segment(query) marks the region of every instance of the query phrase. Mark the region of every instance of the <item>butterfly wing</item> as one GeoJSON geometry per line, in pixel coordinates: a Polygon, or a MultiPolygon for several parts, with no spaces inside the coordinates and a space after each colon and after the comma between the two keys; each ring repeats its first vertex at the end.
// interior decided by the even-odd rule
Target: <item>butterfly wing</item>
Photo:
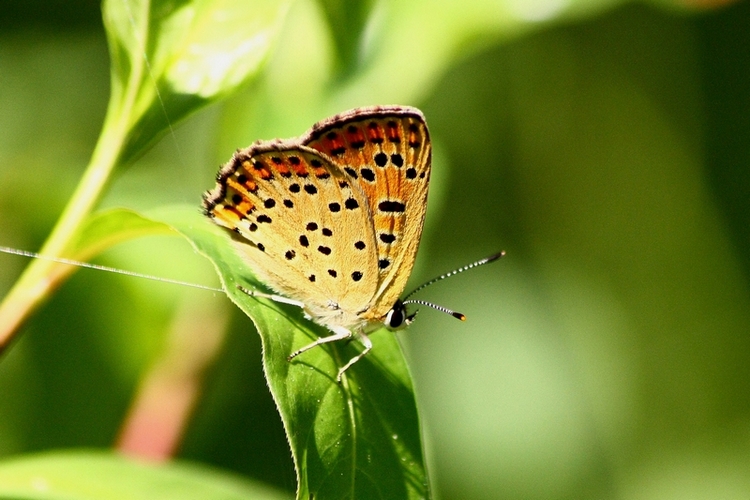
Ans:
{"type": "Polygon", "coordinates": [[[431,164],[431,145],[424,115],[415,108],[395,106],[357,108],[316,124],[300,141],[304,144],[323,153],[353,182],[357,183],[365,194],[374,223],[374,235],[377,251],[378,285],[369,307],[362,315],[370,320],[382,320],[400,296],[412,271],[421,236],[426,207],[431,164]]]}
{"type": "Polygon", "coordinates": [[[362,320],[355,313],[367,307],[377,290],[379,275],[374,230],[370,222],[369,204],[361,188],[326,157],[315,150],[299,144],[298,140],[257,142],[247,149],[237,151],[232,159],[219,172],[215,189],[204,194],[204,212],[218,224],[234,231],[238,247],[259,278],[278,293],[304,302],[309,314],[322,325],[351,327],[362,320]]]}

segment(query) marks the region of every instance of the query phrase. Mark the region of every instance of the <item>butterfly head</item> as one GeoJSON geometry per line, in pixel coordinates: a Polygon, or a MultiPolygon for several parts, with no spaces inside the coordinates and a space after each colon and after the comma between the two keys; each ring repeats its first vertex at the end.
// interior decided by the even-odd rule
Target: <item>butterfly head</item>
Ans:
{"type": "Polygon", "coordinates": [[[391,331],[395,331],[403,329],[410,325],[414,320],[418,311],[416,311],[410,315],[408,314],[405,303],[399,299],[387,314],[384,321],[385,326],[391,331]]]}

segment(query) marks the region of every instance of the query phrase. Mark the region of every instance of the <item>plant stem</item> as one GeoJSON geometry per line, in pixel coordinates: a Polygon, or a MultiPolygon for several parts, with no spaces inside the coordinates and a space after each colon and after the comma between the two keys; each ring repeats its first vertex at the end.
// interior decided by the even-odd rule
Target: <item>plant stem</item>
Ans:
{"type": "MultiPolygon", "coordinates": [[[[111,174],[117,163],[128,133],[128,124],[129,112],[124,112],[120,104],[111,102],[100,137],[88,166],[72,197],[39,253],[52,257],[64,257],[66,252],[70,252],[80,228],[99,200],[111,174]]],[[[19,327],[30,314],[71,271],[69,266],[41,259],[34,259],[28,266],[0,305],[0,354],[6,349],[19,327]]]]}
{"type": "MultiPolygon", "coordinates": [[[[51,257],[74,257],[75,244],[82,226],[100,199],[114,169],[118,164],[131,131],[132,124],[136,123],[135,116],[138,100],[141,95],[144,66],[140,56],[133,59],[126,81],[120,81],[113,67],[109,103],[101,134],[85,172],[74,193],[39,253],[51,257]]],[[[0,355],[6,349],[23,322],[60,282],[73,271],[69,266],[47,260],[37,259],[31,262],[0,305],[0,355]]],[[[137,54],[142,54],[146,44],[145,34],[141,39],[137,54]]],[[[142,8],[148,12],[148,3],[144,2],[142,8]]],[[[115,42],[110,39],[111,49],[115,42]]]]}

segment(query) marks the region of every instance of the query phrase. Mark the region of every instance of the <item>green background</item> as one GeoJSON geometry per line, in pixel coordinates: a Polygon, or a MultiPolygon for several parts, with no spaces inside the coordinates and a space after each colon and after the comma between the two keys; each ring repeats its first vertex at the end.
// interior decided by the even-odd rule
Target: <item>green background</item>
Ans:
{"type": "MultiPolygon", "coordinates": [[[[400,338],[407,352],[420,405],[433,490],[442,499],[541,498],[747,498],[750,493],[750,57],[750,2],[693,10],[683,5],[594,2],[507,2],[497,9],[489,2],[413,2],[400,25],[392,15],[393,3],[373,3],[369,31],[357,50],[334,50],[320,3],[295,1],[264,73],[240,93],[191,117],[145,156],[116,176],[102,205],[144,211],[171,203],[195,203],[233,150],[255,140],[298,135],[318,119],[355,105],[400,103],[421,107],[434,139],[434,170],[425,233],[411,284],[504,248],[509,255],[498,263],[429,288],[419,296],[467,314],[466,324],[427,310],[400,338]]],[[[115,441],[140,380],[176,335],[199,347],[203,332],[186,328],[192,316],[229,328],[218,353],[201,379],[202,393],[177,456],[234,471],[285,490],[294,491],[294,471],[281,424],[261,371],[260,343],[249,320],[220,295],[86,270],[76,273],[27,324],[0,366],[0,457],[61,448],[108,447],[115,441]]],[[[0,245],[33,250],[40,246],[75,186],[90,155],[105,113],[109,84],[109,60],[97,2],[3,2],[0,13],[0,245]]],[[[97,262],[140,272],[216,285],[212,266],[178,238],[157,237],[130,242],[105,253],[97,262]]],[[[0,254],[0,291],[8,290],[27,262],[24,258],[0,254]]]]}

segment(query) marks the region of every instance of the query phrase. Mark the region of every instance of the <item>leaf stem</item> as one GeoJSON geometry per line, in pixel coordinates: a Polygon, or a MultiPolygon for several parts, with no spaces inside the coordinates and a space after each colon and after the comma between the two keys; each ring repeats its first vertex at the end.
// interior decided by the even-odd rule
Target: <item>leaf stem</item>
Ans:
{"type": "MultiPolygon", "coordinates": [[[[88,166],[75,191],[39,253],[51,257],[64,257],[72,251],[80,229],[99,200],[118,161],[128,136],[132,105],[136,98],[138,85],[131,80],[127,88],[137,90],[126,92],[124,102],[119,102],[116,98],[111,100],[102,131],[88,166]]],[[[0,354],[6,349],[20,326],[31,313],[65,277],[73,271],[71,267],[47,260],[35,259],[29,264],[0,305],[0,354]]]]}

